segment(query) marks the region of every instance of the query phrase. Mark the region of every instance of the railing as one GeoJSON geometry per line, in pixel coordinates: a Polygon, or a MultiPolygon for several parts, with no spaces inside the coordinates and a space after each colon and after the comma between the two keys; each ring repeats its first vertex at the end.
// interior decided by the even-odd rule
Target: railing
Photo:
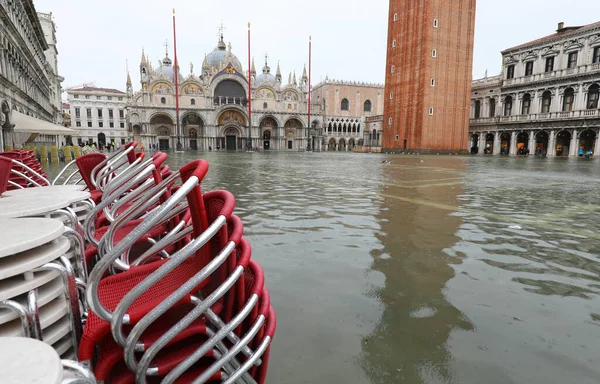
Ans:
{"type": "Polygon", "coordinates": [[[588,110],[566,111],[546,113],[542,113],[521,115],[501,116],[497,117],[472,119],[470,121],[471,125],[499,122],[503,123],[508,122],[533,121],[539,120],[568,119],[587,118],[600,116],[600,109],[590,109],[588,110]]]}
{"type": "Polygon", "coordinates": [[[213,104],[216,106],[229,105],[233,104],[234,105],[239,105],[246,106],[247,104],[247,98],[243,97],[244,98],[238,97],[233,97],[217,96],[213,98],[213,104]]]}
{"type": "MultiPolygon", "coordinates": [[[[576,67],[557,70],[549,72],[540,73],[532,75],[528,75],[511,79],[500,80],[504,86],[509,86],[522,84],[549,79],[558,78],[565,76],[571,76],[600,70],[600,63],[593,63],[576,67]]],[[[488,82],[481,81],[486,79],[481,80],[474,80],[472,84],[473,88],[480,87],[488,82]]]]}
{"type": "Polygon", "coordinates": [[[370,122],[384,121],[383,120],[383,115],[375,115],[373,116],[369,116],[365,117],[365,122],[369,123],[370,122]]]}
{"type": "Polygon", "coordinates": [[[323,134],[327,136],[340,137],[348,137],[350,138],[362,135],[362,132],[330,132],[328,131],[323,134]]]}
{"type": "Polygon", "coordinates": [[[543,77],[544,79],[549,78],[555,77],[556,73],[557,72],[547,72],[543,74],[543,77]]]}

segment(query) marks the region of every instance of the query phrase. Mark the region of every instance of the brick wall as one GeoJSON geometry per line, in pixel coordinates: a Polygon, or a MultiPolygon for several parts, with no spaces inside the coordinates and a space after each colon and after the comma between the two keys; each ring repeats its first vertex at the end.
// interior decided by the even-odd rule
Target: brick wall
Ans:
{"type": "Polygon", "coordinates": [[[397,150],[403,149],[405,139],[407,151],[459,152],[467,150],[471,91],[474,30],[476,0],[390,0],[386,69],[383,148],[397,150]],[[435,79],[435,86],[431,86],[431,79],[435,79]],[[433,116],[428,112],[433,106],[433,116]],[[435,48],[436,58],[431,56],[435,48]],[[437,19],[437,27],[433,26],[437,19]]]}

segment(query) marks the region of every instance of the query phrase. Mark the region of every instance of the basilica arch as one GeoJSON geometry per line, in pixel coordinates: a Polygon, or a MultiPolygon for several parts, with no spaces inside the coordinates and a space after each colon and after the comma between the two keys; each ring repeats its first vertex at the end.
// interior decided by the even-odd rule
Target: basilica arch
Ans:
{"type": "Polygon", "coordinates": [[[276,141],[278,136],[278,132],[277,132],[279,124],[276,118],[272,116],[265,116],[260,120],[259,124],[260,132],[260,136],[262,140],[262,146],[264,150],[279,149],[275,147],[276,145],[276,141]]]}
{"type": "Polygon", "coordinates": [[[150,130],[156,137],[157,142],[158,146],[161,150],[168,150],[171,146],[175,147],[175,143],[171,144],[171,140],[175,133],[175,124],[174,120],[170,116],[166,114],[161,114],[159,113],[152,116],[150,120],[150,130]]]}
{"type": "Polygon", "coordinates": [[[298,142],[297,144],[298,137],[302,138],[301,132],[303,125],[301,121],[297,118],[290,118],[285,122],[284,126],[285,144],[285,148],[288,150],[296,150],[300,149],[298,142]]]}
{"type": "Polygon", "coordinates": [[[215,85],[213,96],[213,105],[217,106],[226,105],[239,105],[243,106],[247,105],[246,91],[244,87],[237,79],[225,78],[215,85]]]}
{"type": "Polygon", "coordinates": [[[181,121],[182,127],[182,134],[184,143],[184,147],[189,148],[193,150],[202,149],[204,146],[204,140],[205,136],[204,129],[204,119],[198,114],[194,112],[189,112],[183,116],[181,121]]]}
{"type": "Polygon", "coordinates": [[[217,119],[218,128],[217,148],[231,150],[243,149],[246,144],[244,136],[243,134],[245,125],[247,127],[247,119],[244,113],[236,108],[229,108],[220,113],[217,119]]]}

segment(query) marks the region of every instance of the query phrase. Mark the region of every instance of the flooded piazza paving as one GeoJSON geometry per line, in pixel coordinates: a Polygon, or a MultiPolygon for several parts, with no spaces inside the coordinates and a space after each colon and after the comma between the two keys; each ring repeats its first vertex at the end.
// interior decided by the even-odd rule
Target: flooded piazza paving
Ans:
{"type": "Polygon", "coordinates": [[[245,235],[253,246],[253,256],[263,266],[278,321],[269,368],[268,383],[356,383],[497,384],[600,383],[600,160],[484,157],[389,157],[390,164],[381,163],[385,156],[338,153],[228,153],[204,152],[181,154],[170,152],[169,163],[173,169],[201,155],[212,165],[203,189],[229,189],[237,198],[236,213],[245,221],[245,235]]]}

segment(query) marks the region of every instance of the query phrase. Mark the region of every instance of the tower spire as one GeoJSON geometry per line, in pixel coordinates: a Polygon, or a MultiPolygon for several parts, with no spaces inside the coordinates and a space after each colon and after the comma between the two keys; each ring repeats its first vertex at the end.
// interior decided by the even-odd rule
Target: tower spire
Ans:
{"type": "Polygon", "coordinates": [[[147,63],[146,57],[145,55],[145,51],[143,47],[142,49],[142,54],[140,64],[140,66],[146,65],[147,63]]]}
{"type": "Polygon", "coordinates": [[[282,79],[281,71],[279,61],[278,62],[276,73],[276,81],[280,83],[282,79]]]}
{"type": "Polygon", "coordinates": [[[252,59],[251,71],[251,75],[254,76],[256,75],[256,70],[255,66],[254,57],[252,59]]]}

